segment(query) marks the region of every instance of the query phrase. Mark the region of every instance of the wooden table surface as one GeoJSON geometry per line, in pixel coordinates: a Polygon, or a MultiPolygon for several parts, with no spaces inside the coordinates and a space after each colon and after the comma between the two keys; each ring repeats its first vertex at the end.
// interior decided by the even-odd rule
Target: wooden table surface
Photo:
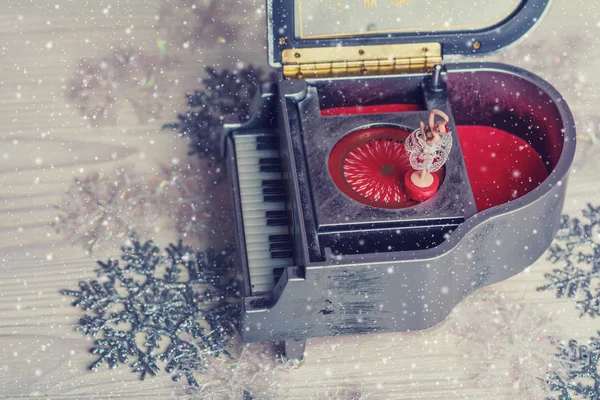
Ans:
{"type": "MultiPolygon", "coordinates": [[[[93,278],[94,258],[114,254],[107,250],[93,256],[70,244],[49,225],[58,216],[54,206],[60,202],[74,178],[96,171],[111,171],[120,166],[134,164],[139,171],[151,172],[175,157],[185,160],[188,143],[171,132],[160,131],[161,123],[173,121],[176,112],[184,109],[183,93],[196,87],[204,65],[233,66],[240,60],[264,65],[265,51],[259,42],[232,51],[225,47],[194,54],[184,51],[176,52],[183,60],[161,118],[141,125],[125,105],[119,111],[122,118],[117,126],[88,127],[76,108],[65,100],[64,85],[80,57],[102,54],[114,43],[127,42],[155,50],[158,35],[153,26],[160,0],[82,1],[63,0],[41,1],[2,0],[0,11],[0,240],[0,398],[107,399],[172,399],[181,386],[165,374],[142,382],[126,367],[88,372],[91,342],[73,329],[82,311],[69,305],[70,299],[59,294],[59,288],[75,288],[78,281],[93,278]]],[[[480,388],[465,370],[473,360],[463,357],[445,322],[425,332],[312,339],[307,345],[305,365],[281,377],[289,387],[289,398],[305,399],[352,384],[374,394],[371,398],[424,399],[458,399],[517,398],[513,387],[480,388]]],[[[600,19],[597,1],[556,0],[545,22],[509,55],[493,57],[525,67],[540,65],[546,71],[550,66],[534,62],[549,59],[566,70],[547,78],[558,87],[574,110],[582,140],[570,181],[565,211],[574,215],[588,203],[600,204],[595,136],[600,114],[596,109],[600,89],[600,53],[595,42],[600,34],[600,19]]],[[[525,272],[493,287],[499,292],[541,306],[556,318],[565,337],[585,339],[597,331],[598,321],[578,318],[573,299],[556,299],[551,292],[540,293],[535,290],[552,266],[544,257],[525,272]]],[[[154,237],[163,246],[178,236],[166,228],[154,237]]]]}

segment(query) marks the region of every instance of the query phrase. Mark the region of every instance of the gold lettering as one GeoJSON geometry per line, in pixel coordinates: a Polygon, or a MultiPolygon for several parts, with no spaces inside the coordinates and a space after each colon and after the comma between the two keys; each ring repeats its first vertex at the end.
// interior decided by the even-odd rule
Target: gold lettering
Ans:
{"type": "Polygon", "coordinates": [[[364,8],[374,8],[378,6],[377,0],[363,0],[363,4],[364,8]]]}
{"type": "Polygon", "coordinates": [[[326,10],[331,11],[341,11],[342,9],[342,0],[320,0],[320,7],[326,10]]]}
{"type": "Polygon", "coordinates": [[[408,5],[411,1],[412,0],[390,0],[391,5],[400,6],[408,5]]]}

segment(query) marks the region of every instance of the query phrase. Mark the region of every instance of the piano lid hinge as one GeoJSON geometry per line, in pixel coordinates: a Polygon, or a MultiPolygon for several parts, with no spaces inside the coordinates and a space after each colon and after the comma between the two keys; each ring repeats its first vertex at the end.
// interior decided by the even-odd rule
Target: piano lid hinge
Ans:
{"type": "Polygon", "coordinates": [[[283,73],[284,77],[294,79],[341,77],[396,74],[431,72],[434,66],[442,62],[441,43],[418,43],[416,44],[405,44],[366,46],[345,46],[295,49],[287,49],[282,52],[283,73]]]}

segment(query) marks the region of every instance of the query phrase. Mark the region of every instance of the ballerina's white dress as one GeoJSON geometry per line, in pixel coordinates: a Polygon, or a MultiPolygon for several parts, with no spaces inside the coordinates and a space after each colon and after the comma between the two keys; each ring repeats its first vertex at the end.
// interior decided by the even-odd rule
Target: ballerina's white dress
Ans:
{"type": "Polygon", "coordinates": [[[438,140],[428,145],[421,134],[421,130],[417,129],[409,135],[405,142],[405,148],[408,155],[411,167],[417,171],[421,171],[425,169],[430,172],[434,172],[440,169],[446,162],[452,147],[452,136],[451,131],[444,135],[440,135],[438,140]]]}

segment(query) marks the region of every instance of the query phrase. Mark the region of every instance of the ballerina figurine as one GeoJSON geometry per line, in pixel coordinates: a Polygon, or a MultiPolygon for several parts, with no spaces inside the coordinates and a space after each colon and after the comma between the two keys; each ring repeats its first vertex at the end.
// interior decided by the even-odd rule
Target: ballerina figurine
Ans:
{"type": "Polygon", "coordinates": [[[452,146],[452,136],[448,127],[449,118],[447,114],[439,110],[435,109],[430,112],[429,116],[428,127],[422,121],[419,128],[412,132],[405,142],[405,149],[409,156],[409,161],[414,171],[409,171],[405,177],[405,188],[408,196],[412,199],[418,201],[423,201],[429,198],[435,194],[439,186],[439,179],[436,174],[431,174],[441,168],[446,162],[452,146]],[[442,121],[435,121],[436,116],[442,117],[442,121]]]}

